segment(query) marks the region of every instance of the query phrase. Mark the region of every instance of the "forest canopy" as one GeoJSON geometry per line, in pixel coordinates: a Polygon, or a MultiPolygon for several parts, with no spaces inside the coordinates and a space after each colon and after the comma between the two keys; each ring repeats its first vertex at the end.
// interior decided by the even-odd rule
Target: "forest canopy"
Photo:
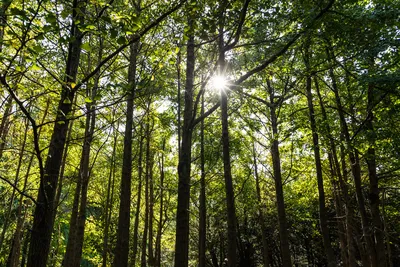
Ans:
{"type": "Polygon", "coordinates": [[[400,267],[400,0],[323,0],[301,1],[249,0],[170,0],[2,0],[0,10],[0,266],[17,267],[76,266],[173,266],[178,267],[293,266],[400,267]]]}

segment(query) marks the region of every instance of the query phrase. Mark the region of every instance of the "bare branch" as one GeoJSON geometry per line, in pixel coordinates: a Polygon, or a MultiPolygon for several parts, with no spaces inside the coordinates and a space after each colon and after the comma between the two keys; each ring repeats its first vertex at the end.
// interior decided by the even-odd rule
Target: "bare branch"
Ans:
{"type": "Polygon", "coordinates": [[[4,181],[12,187],[20,194],[24,196],[29,199],[36,205],[38,204],[36,200],[31,196],[22,191],[16,186],[6,178],[5,178],[1,176],[0,175],[0,179],[4,181]]]}

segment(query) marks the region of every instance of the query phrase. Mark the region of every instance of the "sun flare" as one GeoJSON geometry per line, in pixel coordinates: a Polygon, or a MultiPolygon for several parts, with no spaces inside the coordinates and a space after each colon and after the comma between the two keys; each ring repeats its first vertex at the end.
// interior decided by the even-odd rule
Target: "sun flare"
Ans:
{"type": "Polygon", "coordinates": [[[225,90],[227,87],[228,83],[226,77],[218,75],[217,75],[211,78],[211,88],[217,91],[225,90]]]}

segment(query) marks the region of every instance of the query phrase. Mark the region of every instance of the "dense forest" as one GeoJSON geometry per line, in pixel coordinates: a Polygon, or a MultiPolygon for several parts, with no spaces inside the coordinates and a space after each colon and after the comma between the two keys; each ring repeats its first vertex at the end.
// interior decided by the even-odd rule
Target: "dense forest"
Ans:
{"type": "Polygon", "coordinates": [[[242,0],[2,0],[0,13],[0,266],[18,267],[76,266],[168,266],[183,267],[262,266],[397,267],[400,263],[400,0],[314,0],[310,1],[242,0]]]}

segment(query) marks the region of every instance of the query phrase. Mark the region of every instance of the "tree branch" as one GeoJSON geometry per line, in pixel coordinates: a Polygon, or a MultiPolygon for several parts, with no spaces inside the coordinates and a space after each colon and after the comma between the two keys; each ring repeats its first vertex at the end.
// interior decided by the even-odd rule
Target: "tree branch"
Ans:
{"type": "Polygon", "coordinates": [[[139,33],[133,35],[129,41],[129,42],[123,45],[118,48],[99,63],[96,68],[78,83],[77,84],[74,88],[75,92],[77,90],[91,78],[101,69],[101,67],[127,47],[136,42],[145,34],[150,31],[150,30],[156,26],[168,16],[172,13],[179,9],[187,0],[182,0],[180,3],[163,14],[154,21],[151,23],[146,27],[139,33]]]}
{"type": "Polygon", "coordinates": [[[29,199],[36,205],[38,204],[36,200],[31,196],[27,194],[20,190],[20,189],[7,179],[1,176],[0,175],[0,179],[4,181],[12,187],[20,194],[24,196],[29,199]]]}

